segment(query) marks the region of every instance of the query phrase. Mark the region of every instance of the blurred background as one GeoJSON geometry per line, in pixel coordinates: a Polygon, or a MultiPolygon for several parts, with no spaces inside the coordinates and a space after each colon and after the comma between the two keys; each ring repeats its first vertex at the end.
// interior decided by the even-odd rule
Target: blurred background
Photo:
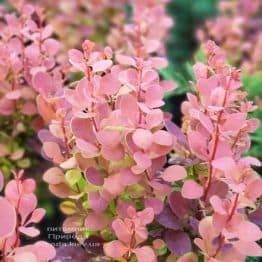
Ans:
{"type": "MultiPolygon", "coordinates": [[[[169,66],[160,72],[162,78],[176,81],[178,88],[174,91],[166,96],[165,110],[173,113],[173,119],[179,126],[181,119],[180,104],[186,97],[186,93],[192,90],[192,81],[194,81],[192,66],[196,61],[204,61],[204,56],[200,44],[209,38],[215,41],[226,51],[229,63],[241,69],[242,73],[243,87],[249,93],[249,97],[257,104],[258,109],[252,114],[261,119],[262,119],[262,19],[261,0],[230,0],[226,1],[216,0],[170,0],[167,6],[167,12],[172,17],[174,24],[170,31],[169,37],[166,46],[169,62],[169,66]]],[[[38,191],[40,206],[47,208],[47,216],[42,226],[42,233],[41,237],[50,241],[47,228],[50,226],[60,226],[63,219],[59,210],[59,200],[55,199],[49,193],[46,185],[42,181],[38,191]]],[[[262,128],[260,127],[252,136],[252,145],[248,155],[254,156],[262,159],[262,128]]],[[[34,158],[34,162],[30,165],[28,174],[35,176],[40,183],[42,174],[46,168],[47,163],[39,156],[34,158]]],[[[1,168],[9,167],[13,163],[7,163],[6,159],[0,156],[0,164],[1,168]]],[[[27,144],[28,150],[38,146],[33,137],[27,144]]],[[[87,26],[92,22],[90,17],[84,15],[83,23],[87,26]]],[[[99,25],[102,35],[106,32],[108,25],[99,25]]],[[[100,42],[101,35],[97,34],[91,36],[100,42]]],[[[128,6],[124,7],[127,12],[132,12],[128,6]]],[[[7,1],[0,0],[0,3],[7,5],[7,1]]],[[[49,4],[53,5],[52,1],[43,1],[49,4]]],[[[54,12],[60,12],[61,10],[53,8],[54,12]]],[[[42,4],[41,0],[32,2],[42,4]]],[[[26,163],[22,163],[21,166],[26,167],[26,163]]],[[[25,139],[22,135],[21,140],[25,139]]]]}

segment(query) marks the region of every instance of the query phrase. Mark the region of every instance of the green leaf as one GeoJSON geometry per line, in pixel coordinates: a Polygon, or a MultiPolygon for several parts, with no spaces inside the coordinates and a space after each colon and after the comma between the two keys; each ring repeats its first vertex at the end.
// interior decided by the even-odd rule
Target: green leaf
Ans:
{"type": "Polygon", "coordinates": [[[65,214],[68,215],[72,215],[76,213],[77,212],[77,208],[75,203],[71,201],[65,201],[59,204],[61,205],[59,206],[61,211],[65,214]]]}
{"type": "Polygon", "coordinates": [[[165,246],[157,250],[156,251],[158,256],[162,256],[166,254],[168,250],[167,247],[168,246],[165,246]]]}
{"type": "Polygon", "coordinates": [[[81,171],[77,169],[73,169],[68,171],[67,171],[65,175],[66,182],[71,186],[71,187],[75,185],[81,180],[82,176],[81,171]]]}
{"type": "Polygon", "coordinates": [[[110,202],[108,206],[108,209],[107,209],[112,217],[114,217],[116,214],[116,204],[114,200],[110,201],[110,202]]]}
{"type": "Polygon", "coordinates": [[[115,236],[111,229],[107,228],[101,231],[101,235],[106,242],[113,241],[111,240],[115,239],[115,236]]]}
{"type": "Polygon", "coordinates": [[[24,169],[30,167],[31,163],[30,159],[29,158],[25,158],[23,159],[22,159],[18,161],[17,162],[17,166],[20,168],[24,169]]]}
{"type": "Polygon", "coordinates": [[[139,198],[143,196],[144,196],[145,192],[145,188],[142,185],[138,184],[133,184],[135,185],[131,185],[126,188],[126,193],[130,195],[132,199],[133,198],[139,198]]]}
{"type": "Polygon", "coordinates": [[[91,208],[90,207],[88,200],[86,200],[82,202],[82,207],[85,209],[91,208]]]}

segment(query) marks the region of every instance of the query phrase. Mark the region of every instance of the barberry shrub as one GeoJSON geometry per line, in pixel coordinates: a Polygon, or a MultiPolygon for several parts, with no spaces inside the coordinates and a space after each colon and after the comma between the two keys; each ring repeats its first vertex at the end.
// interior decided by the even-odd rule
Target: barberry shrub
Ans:
{"type": "MultiPolygon", "coordinates": [[[[252,102],[247,100],[247,93],[241,90],[240,71],[227,64],[224,52],[213,41],[208,41],[205,46],[206,63],[197,62],[193,68],[195,77],[194,92],[187,95],[187,99],[182,105],[183,118],[181,129],[172,122],[172,116],[161,109],[164,104],[164,94],[176,88],[175,83],[161,79],[157,71],[167,65],[163,44],[170,21],[164,12],[165,1],[134,1],[133,16],[129,24],[118,26],[113,33],[119,36],[117,40],[104,48],[89,40],[83,41],[81,48],[68,50],[68,59],[56,60],[59,42],[51,37],[52,29],[41,20],[42,10],[20,2],[16,5],[22,16],[6,15],[7,31],[1,39],[6,46],[2,56],[10,62],[8,70],[0,74],[7,88],[1,98],[4,102],[0,112],[11,119],[14,114],[25,113],[20,110],[28,101],[21,95],[25,85],[34,94],[32,105],[35,109],[35,116],[43,120],[37,135],[42,144],[41,150],[43,158],[51,162],[52,166],[42,175],[52,194],[61,199],[60,209],[66,216],[62,226],[65,233],[74,233],[79,244],[88,251],[87,243],[95,239],[103,244],[103,250],[99,250],[96,255],[98,260],[151,262],[158,261],[245,261],[246,256],[262,256],[261,247],[256,243],[262,236],[259,226],[259,217],[262,182],[253,167],[260,166],[260,160],[242,155],[250,148],[250,135],[259,127],[259,121],[249,117],[249,113],[256,109],[252,102]],[[159,32],[152,30],[152,24],[157,21],[159,32]],[[30,41],[21,41],[20,37],[28,37],[30,41]],[[72,75],[79,77],[72,81],[72,75]]],[[[41,241],[28,245],[23,245],[22,236],[35,237],[41,232],[35,227],[45,215],[45,210],[37,207],[35,179],[25,178],[22,170],[13,173],[13,179],[9,181],[0,172],[0,189],[5,192],[0,198],[0,259],[9,262],[63,260],[63,255],[77,253],[84,256],[77,248],[59,247],[57,252],[51,244],[41,241]]]]}

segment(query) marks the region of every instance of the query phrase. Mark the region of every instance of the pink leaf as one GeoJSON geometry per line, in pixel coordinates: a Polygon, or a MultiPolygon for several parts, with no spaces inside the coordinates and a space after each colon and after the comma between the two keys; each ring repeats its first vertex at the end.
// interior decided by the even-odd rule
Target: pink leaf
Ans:
{"type": "Polygon", "coordinates": [[[102,129],[104,130],[100,130],[96,135],[98,141],[103,145],[109,147],[115,147],[119,145],[121,141],[121,133],[117,131],[108,130],[102,129]]]}
{"type": "Polygon", "coordinates": [[[161,46],[161,42],[160,40],[152,39],[147,39],[144,44],[145,46],[146,52],[149,53],[157,52],[157,51],[161,46]]]}
{"type": "Polygon", "coordinates": [[[182,190],[181,192],[183,197],[189,199],[196,199],[200,198],[203,194],[203,188],[197,183],[193,180],[187,180],[183,185],[182,190]]]}
{"type": "Polygon", "coordinates": [[[63,162],[64,158],[61,152],[61,150],[58,144],[54,142],[44,142],[43,145],[43,150],[47,157],[51,158],[55,163],[59,163],[63,162]]]}
{"type": "Polygon", "coordinates": [[[215,159],[212,163],[213,167],[220,170],[225,171],[234,169],[236,166],[235,162],[232,158],[228,157],[223,157],[221,158],[215,159]]]}
{"type": "Polygon", "coordinates": [[[90,208],[96,212],[102,213],[100,212],[102,212],[106,209],[108,204],[106,200],[102,198],[99,192],[90,192],[88,195],[88,199],[90,206],[90,208]]]}
{"type": "Polygon", "coordinates": [[[149,129],[151,129],[151,128],[159,126],[163,121],[164,116],[162,111],[159,109],[153,109],[155,110],[151,110],[146,116],[146,122],[149,129]]]}
{"type": "Polygon", "coordinates": [[[152,222],[154,219],[154,209],[150,207],[149,207],[137,213],[137,216],[140,218],[142,225],[146,225],[152,223],[152,222]]]}
{"type": "Polygon", "coordinates": [[[229,114],[221,127],[222,131],[224,132],[233,131],[237,131],[244,127],[244,126],[246,123],[246,113],[232,113],[234,114],[229,114]]]}
{"type": "Polygon", "coordinates": [[[60,167],[66,170],[76,168],[77,166],[77,161],[74,155],[73,157],[71,157],[67,159],[59,165],[60,167]]]}
{"type": "Polygon", "coordinates": [[[199,224],[199,233],[204,240],[211,246],[213,246],[212,244],[212,240],[219,235],[219,233],[215,231],[215,229],[213,223],[212,218],[213,217],[209,216],[202,219],[199,224]]]}
{"type": "Polygon", "coordinates": [[[79,149],[89,157],[92,157],[98,154],[98,148],[93,144],[82,139],[76,139],[76,144],[79,149]]]}
{"type": "Polygon", "coordinates": [[[191,116],[199,120],[200,122],[209,133],[212,133],[214,128],[211,120],[209,116],[200,111],[193,109],[190,112],[191,116]]]}
{"type": "Polygon", "coordinates": [[[41,208],[38,208],[34,210],[32,214],[30,219],[30,223],[38,223],[42,220],[46,213],[45,209],[41,208]]]}
{"type": "Polygon", "coordinates": [[[129,95],[125,95],[121,96],[120,103],[120,109],[123,116],[131,121],[131,123],[136,123],[137,119],[138,121],[138,116],[139,110],[136,98],[134,96],[127,94],[129,95]]]}
{"type": "Polygon", "coordinates": [[[163,130],[160,130],[156,132],[153,135],[153,139],[154,143],[155,143],[162,146],[171,146],[173,143],[173,136],[169,133],[168,132],[163,130]]]}
{"type": "Polygon", "coordinates": [[[215,195],[214,195],[210,198],[210,202],[215,212],[216,212],[222,215],[226,215],[227,213],[223,205],[223,203],[220,197],[219,197],[215,195]]]}
{"type": "Polygon", "coordinates": [[[52,57],[52,56],[56,55],[59,50],[61,46],[61,45],[57,40],[50,38],[46,40],[45,40],[43,44],[45,49],[48,54],[48,55],[52,57]]]}
{"type": "Polygon", "coordinates": [[[262,248],[255,242],[237,241],[234,245],[237,250],[242,254],[246,256],[258,256],[258,257],[262,256],[262,248]]]}
{"type": "Polygon", "coordinates": [[[159,69],[167,67],[168,63],[167,59],[162,57],[153,57],[151,58],[152,64],[152,66],[157,69],[159,69]]]}
{"type": "Polygon", "coordinates": [[[163,99],[163,91],[161,87],[162,86],[157,85],[153,85],[148,88],[145,95],[145,103],[148,107],[153,108],[161,107],[164,103],[162,99],[163,99]]]}
{"type": "Polygon", "coordinates": [[[22,187],[20,183],[17,187],[17,185],[16,181],[12,180],[8,182],[5,188],[5,194],[6,198],[12,202],[13,203],[17,203],[17,202],[19,198],[19,191],[22,190],[22,187]]]}
{"type": "Polygon", "coordinates": [[[104,244],[104,251],[107,256],[110,257],[117,259],[121,259],[125,254],[128,250],[120,241],[116,240],[115,240],[108,243],[104,244]]]}
{"type": "Polygon", "coordinates": [[[54,29],[52,25],[48,24],[50,25],[45,26],[44,30],[43,30],[41,35],[43,40],[44,39],[45,39],[51,36],[53,32],[54,29]]]}
{"type": "Polygon", "coordinates": [[[34,262],[39,262],[38,258],[37,257],[34,253],[31,253],[30,251],[26,251],[21,253],[16,254],[12,257],[12,261],[17,262],[29,262],[27,261],[34,262]]]}
{"type": "Polygon", "coordinates": [[[44,173],[43,178],[43,180],[49,184],[50,184],[54,185],[59,184],[64,182],[64,177],[63,173],[61,169],[57,167],[54,167],[49,169],[44,173]]]}
{"type": "Polygon", "coordinates": [[[103,185],[104,181],[103,175],[98,171],[95,168],[92,167],[88,168],[85,172],[85,176],[89,183],[90,182],[92,184],[99,186],[103,185]]]}
{"type": "Polygon", "coordinates": [[[113,63],[112,64],[112,60],[101,60],[99,61],[95,63],[94,63],[92,67],[94,72],[103,72],[110,68],[111,67],[113,63]]]}
{"type": "Polygon", "coordinates": [[[127,225],[120,219],[117,219],[113,221],[112,226],[113,230],[114,230],[116,235],[118,239],[127,244],[130,242],[132,236],[132,232],[128,229],[127,225]]]}
{"type": "Polygon", "coordinates": [[[50,261],[55,257],[56,253],[55,248],[50,244],[44,241],[39,241],[34,244],[35,252],[36,253],[39,260],[42,261],[50,261]]]}
{"type": "Polygon", "coordinates": [[[40,231],[34,227],[27,227],[21,226],[20,228],[19,226],[19,231],[24,234],[30,237],[35,237],[39,235],[40,233],[40,231]]]}
{"type": "Polygon", "coordinates": [[[129,169],[122,169],[120,172],[120,181],[121,185],[126,186],[136,184],[139,182],[140,178],[140,177],[135,174],[129,169]]]}
{"type": "Polygon", "coordinates": [[[95,230],[101,230],[105,228],[109,223],[109,219],[106,216],[106,215],[98,213],[91,213],[89,214],[88,214],[85,220],[85,225],[88,229],[95,230]]]}
{"type": "Polygon", "coordinates": [[[245,191],[245,195],[250,199],[254,201],[262,195],[262,182],[261,178],[257,178],[259,179],[256,179],[249,184],[247,186],[245,191]]]}
{"type": "Polygon", "coordinates": [[[155,216],[156,215],[157,215],[161,213],[163,209],[164,205],[163,206],[163,201],[160,200],[156,198],[146,198],[144,202],[145,202],[145,207],[148,208],[153,208],[155,216]]]}
{"type": "Polygon", "coordinates": [[[49,104],[42,98],[44,97],[38,96],[36,99],[38,112],[46,123],[49,123],[54,119],[55,113],[49,104]]]}
{"type": "Polygon", "coordinates": [[[148,130],[144,129],[136,129],[136,131],[134,132],[132,137],[134,142],[138,147],[143,149],[146,150],[152,145],[153,139],[152,133],[148,130]]]}
{"type": "Polygon", "coordinates": [[[121,176],[118,174],[114,174],[116,175],[112,175],[106,178],[105,177],[103,188],[109,193],[114,196],[116,196],[120,194],[124,189],[124,188],[121,183],[121,176]]]}
{"type": "Polygon", "coordinates": [[[244,157],[240,159],[239,163],[241,163],[241,165],[250,166],[259,166],[260,168],[261,164],[260,160],[254,157],[244,157]]]}
{"type": "Polygon", "coordinates": [[[25,179],[22,183],[23,191],[24,193],[29,194],[34,192],[36,188],[36,183],[34,179],[25,179]]]}
{"type": "Polygon", "coordinates": [[[36,194],[30,193],[32,194],[26,194],[22,195],[21,200],[20,198],[19,211],[18,209],[20,216],[21,214],[22,222],[23,223],[24,223],[28,217],[35,209],[37,205],[37,199],[35,195],[36,194]]]}
{"type": "Polygon", "coordinates": [[[152,85],[153,84],[158,84],[159,82],[159,77],[158,73],[154,70],[150,70],[150,69],[148,70],[144,70],[142,74],[142,88],[143,90],[147,90],[148,86],[152,85]]]}
{"type": "Polygon", "coordinates": [[[116,56],[116,61],[120,64],[124,65],[133,66],[135,67],[136,66],[136,62],[132,57],[124,55],[119,54],[117,55],[116,56]]]}
{"type": "Polygon", "coordinates": [[[144,247],[134,249],[134,253],[136,254],[137,260],[139,262],[146,262],[144,261],[151,262],[157,262],[157,259],[155,254],[152,248],[148,246],[142,246],[144,247]]]}
{"type": "Polygon", "coordinates": [[[139,167],[143,167],[141,168],[146,169],[150,167],[152,163],[151,159],[145,154],[140,151],[139,151],[134,154],[134,159],[139,167]]]}
{"type": "Polygon", "coordinates": [[[69,195],[73,195],[72,191],[70,189],[66,184],[62,183],[60,184],[54,185],[50,184],[49,187],[50,192],[56,196],[60,198],[68,198],[69,195]]]}
{"type": "Polygon", "coordinates": [[[205,64],[197,62],[193,67],[194,73],[197,79],[197,80],[203,78],[205,78],[203,79],[207,78],[208,68],[205,64]]]}
{"type": "Polygon", "coordinates": [[[185,168],[181,166],[176,165],[172,165],[174,166],[171,166],[166,169],[165,170],[161,177],[166,181],[169,182],[173,182],[181,180],[187,177],[187,172],[185,168]]]}
{"type": "Polygon", "coordinates": [[[93,130],[93,126],[90,120],[89,119],[81,118],[76,118],[76,117],[72,119],[71,124],[72,131],[74,135],[78,138],[88,141],[94,141],[95,139],[95,135],[93,130]]]}
{"type": "Polygon", "coordinates": [[[100,83],[100,87],[99,92],[104,95],[114,95],[119,91],[120,87],[120,83],[116,77],[112,74],[106,74],[106,75],[102,77],[100,83]]]}
{"type": "Polygon", "coordinates": [[[15,209],[10,203],[9,201],[2,197],[0,197],[0,211],[1,209],[0,216],[0,222],[1,220],[0,227],[0,239],[3,239],[10,236],[15,230],[16,225],[17,217],[15,209]]]}
{"type": "Polygon", "coordinates": [[[118,161],[124,158],[124,153],[125,155],[124,148],[120,143],[117,147],[112,147],[102,146],[101,153],[106,160],[118,161]]]}
{"type": "Polygon", "coordinates": [[[208,156],[207,151],[208,150],[207,145],[208,142],[206,137],[205,137],[199,132],[195,131],[191,131],[188,135],[188,141],[191,149],[193,153],[195,153],[200,159],[205,160],[206,160],[208,156]]]}
{"type": "Polygon", "coordinates": [[[211,95],[209,94],[215,89],[213,88],[218,86],[218,80],[216,75],[214,76],[212,76],[206,79],[200,79],[197,84],[197,87],[199,91],[200,92],[205,96],[207,97],[211,95]]]}
{"type": "Polygon", "coordinates": [[[237,226],[237,230],[236,233],[239,239],[245,242],[250,242],[260,240],[262,237],[262,233],[258,226],[248,221],[243,221],[237,226]]]}
{"type": "Polygon", "coordinates": [[[165,92],[169,92],[175,90],[177,87],[177,83],[172,80],[168,81],[170,80],[162,80],[160,84],[164,91],[165,92]]]}
{"type": "Polygon", "coordinates": [[[85,71],[86,68],[84,62],[84,57],[82,52],[76,49],[70,49],[68,53],[69,57],[69,61],[73,66],[79,70],[84,71],[85,71]]]}
{"type": "Polygon", "coordinates": [[[39,72],[35,74],[33,78],[33,87],[45,98],[47,98],[53,94],[55,89],[52,77],[47,73],[45,72],[39,72]]]}

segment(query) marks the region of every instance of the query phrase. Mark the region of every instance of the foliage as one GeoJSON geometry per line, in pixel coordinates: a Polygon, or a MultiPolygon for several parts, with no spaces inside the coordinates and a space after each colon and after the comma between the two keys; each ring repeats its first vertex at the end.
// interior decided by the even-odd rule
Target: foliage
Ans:
{"type": "MultiPolygon", "coordinates": [[[[168,34],[173,22],[166,12],[167,0],[103,1],[98,6],[96,0],[60,1],[54,2],[47,0],[42,2],[49,12],[24,0],[8,0],[14,9],[1,8],[0,13],[0,82],[2,87],[0,93],[1,135],[0,210],[0,259],[7,262],[63,260],[62,255],[77,256],[79,260],[150,262],[163,261],[245,261],[247,256],[262,256],[262,249],[257,243],[261,238],[261,209],[262,181],[256,170],[262,164],[256,157],[245,156],[251,145],[251,139],[260,140],[255,131],[260,132],[258,118],[260,113],[245,91],[241,89],[242,82],[238,69],[228,64],[224,50],[219,48],[213,41],[207,41],[196,57],[197,63],[181,62],[179,74],[175,63],[168,65],[165,47],[168,34]],[[27,244],[27,238],[39,237],[40,231],[35,227],[43,218],[46,212],[44,208],[37,208],[38,202],[35,192],[45,192],[33,170],[28,169],[35,178],[24,178],[24,170],[14,171],[15,168],[27,168],[41,153],[44,170],[42,179],[59,203],[59,210],[64,216],[62,227],[64,233],[74,237],[79,246],[54,248],[51,243],[43,241],[27,244]],[[163,111],[166,99],[173,99],[184,92],[188,92],[181,106],[181,128],[173,123],[171,114],[163,111]],[[36,133],[41,145],[37,147],[36,138],[31,148],[29,142],[36,133]],[[63,28],[69,29],[69,37],[65,39],[63,28]]],[[[260,81],[260,77],[245,75],[243,81],[252,96],[260,81]]],[[[175,1],[169,5],[176,4],[181,7],[190,3],[191,12],[203,12],[203,2],[175,1]]],[[[37,174],[43,171],[39,161],[36,166],[37,174]]],[[[190,17],[193,22],[202,20],[190,17]]],[[[190,33],[194,30],[190,24],[190,33]]]]}

